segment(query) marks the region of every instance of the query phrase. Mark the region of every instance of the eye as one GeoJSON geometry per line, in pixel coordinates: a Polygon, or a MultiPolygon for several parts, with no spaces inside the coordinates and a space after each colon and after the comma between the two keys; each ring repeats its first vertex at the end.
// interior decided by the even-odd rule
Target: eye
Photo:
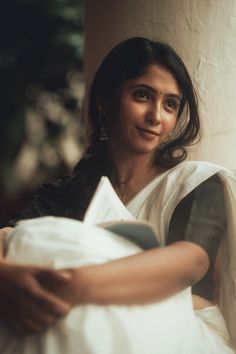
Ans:
{"type": "Polygon", "coordinates": [[[134,92],[134,96],[137,100],[142,101],[148,101],[152,100],[151,94],[148,92],[144,90],[138,90],[134,92]]]}
{"type": "Polygon", "coordinates": [[[166,109],[167,111],[172,112],[177,111],[179,107],[179,102],[176,100],[171,98],[167,98],[164,102],[163,105],[166,109]]]}

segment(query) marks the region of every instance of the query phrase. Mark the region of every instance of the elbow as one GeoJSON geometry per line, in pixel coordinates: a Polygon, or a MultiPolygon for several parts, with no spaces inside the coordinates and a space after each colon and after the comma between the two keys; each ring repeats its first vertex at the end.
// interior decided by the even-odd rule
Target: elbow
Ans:
{"type": "Polygon", "coordinates": [[[193,280],[193,284],[201,280],[205,275],[209,269],[210,263],[209,257],[206,253],[205,257],[201,257],[197,260],[194,275],[193,280]]]}
{"type": "Polygon", "coordinates": [[[207,252],[200,246],[194,243],[186,241],[179,241],[172,245],[173,248],[178,248],[179,254],[179,262],[176,266],[176,271],[178,274],[182,274],[182,285],[185,287],[191,286],[201,280],[207,272],[209,268],[210,264],[210,260],[207,252]]]}
{"type": "Polygon", "coordinates": [[[194,257],[192,264],[192,265],[189,269],[189,277],[188,286],[191,286],[201,280],[205,275],[209,269],[210,265],[210,261],[209,257],[207,253],[204,249],[197,245],[195,246],[199,249],[195,252],[194,257]]]}

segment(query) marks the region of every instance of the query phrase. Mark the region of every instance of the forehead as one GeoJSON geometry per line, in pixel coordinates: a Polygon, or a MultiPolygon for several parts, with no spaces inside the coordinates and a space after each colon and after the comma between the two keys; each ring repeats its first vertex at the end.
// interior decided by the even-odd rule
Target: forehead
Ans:
{"type": "Polygon", "coordinates": [[[126,88],[131,87],[134,85],[145,85],[149,86],[156,91],[159,92],[178,95],[181,96],[181,91],[177,82],[173,75],[172,75],[170,71],[169,71],[163,67],[158,65],[151,65],[147,67],[145,71],[140,77],[129,80],[126,81],[124,85],[126,88]]]}

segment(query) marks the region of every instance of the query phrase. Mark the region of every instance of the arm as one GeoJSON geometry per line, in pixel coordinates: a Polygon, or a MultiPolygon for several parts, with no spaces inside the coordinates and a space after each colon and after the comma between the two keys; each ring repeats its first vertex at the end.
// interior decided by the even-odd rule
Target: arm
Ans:
{"type": "MultiPolygon", "coordinates": [[[[71,308],[71,305],[60,297],[43,287],[43,283],[50,283],[52,287],[64,287],[69,284],[70,276],[70,272],[59,272],[44,268],[29,266],[21,266],[8,263],[4,259],[5,248],[4,245],[4,239],[7,232],[12,230],[12,228],[0,229],[0,317],[8,327],[21,334],[27,334],[40,331],[53,323],[62,316],[66,315],[71,308]]],[[[19,220],[37,217],[47,215],[64,216],[67,207],[66,192],[70,177],[65,177],[53,183],[46,183],[39,188],[38,192],[32,199],[25,210],[19,212],[15,219],[10,221],[8,225],[14,225],[19,220]]]]}
{"type": "Polygon", "coordinates": [[[209,266],[209,259],[207,253],[200,247],[190,242],[178,242],[166,247],[145,251],[137,255],[132,256],[113,261],[105,264],[93,266],[88,266],[72,270],[71,271],[73,278],[66,288],[59,287],[55,290],[73,305],[78,304],[92,303],[101,304],[129,304],[146,303],[161,300],[174,294],[193,284],[203,277],[207,271],[209,266]]]}
{"type": "Polygon", "coordinates": [[[207,271],[209,267],[209,257],[207,252],[200,246],[192,242],[184,241],[178,241],[166,247],[144,252],[135,256],[128,257],[101,265],[97,266],[89,266],[77,269],[70,270],[72,278],[66,283],[52,282],[48,277],[40,277],[40,286],[43,286],[43,290],[48,290],[72,305],[88,303],[109,304],[127,304],[144,303],[153,301],[157,301],[172,295],[201,279],[207,271]]]}
{"type": "Polygon", "coordinates": [[[169,235],[167,243],[170,244],[179,240],[184,239],[199,245],[206,251],[209,257],[210,263],[208,271],[204,277],[192,287],[192,293],[210,301],[214,301],[214,288],[213,275],[217,256],[220,244],[226,233],[226,214],[224,208],[224,192],[222,184],[217,175],[211,177],[196,188],[181,201],[176,208],[172,216],[169,227],[169,235]]]}
{"type": "Polygon", "coordinates": [[[73,303],[84,303],[88,302],[105,303],[132,303],[156,301],[172,295],[190,285],[198,283],[202,279],[200,296],[206,297],[206,285],[211,284],[210,273],[214,267],[214,262],[221,239],[225,231],[225,219],[223,207],[224,203],[223,189],[219,180],[214,176],[199,186],[176,207],[169,231],[169,246],[145,252],[136,256],[126,258],[96,267],[88,267],[72,271],[74,276],[74,284],[71,284],[71,291],[63,290],[62,294],[73,303]]]}

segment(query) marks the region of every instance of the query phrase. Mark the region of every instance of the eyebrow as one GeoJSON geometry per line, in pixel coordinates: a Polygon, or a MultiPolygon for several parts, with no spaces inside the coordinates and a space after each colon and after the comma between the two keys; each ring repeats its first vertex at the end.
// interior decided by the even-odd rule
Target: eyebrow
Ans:
{"type": "MultiPolygon", "coordinates": [[[[155,89],[148,85],[144,84],[135,84],[137,85],[132,85],[129,87],[134,88],[144,88],[152,92],[153,93],[157,93],[157,91],[155,89]]],[[[181,98],[178,94],[170,93],[166,93],[168,94],[164,94],[164,96],[171,98],[177,99],[180,103],[181,102],[181,98]]]]}

